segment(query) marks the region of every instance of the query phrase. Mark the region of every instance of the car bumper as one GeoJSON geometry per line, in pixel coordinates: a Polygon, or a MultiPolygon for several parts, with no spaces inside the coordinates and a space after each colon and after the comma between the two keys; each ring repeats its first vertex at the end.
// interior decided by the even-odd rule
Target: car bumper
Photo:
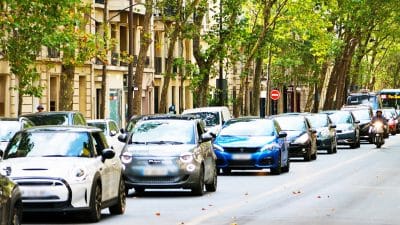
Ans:
{"type": "Polygon", "coordinates": [[[334,143],[333,142],[332,138],[318,138],[317,141],[317,149],[320,150],[326,150],[331,148],[334,143]]]}
{"type": "Polygon", "coordinates": [[[20,188],[22,196],[23,212],[60,212],[84,210],[89,208],[90,190],[90,183],[88,186],[88,182],[72,184],[69,183],[63,179],[59,178],[31,178],[13,178],[20,188]]]}
{"type": "Polygon", "coordinates": [[[192,164],[195,168],[192,172],[187,169],[189,165],[188,163],[185,167],[180,168],[176,167],[150,167],[152,166],[144,167],[135,166],[131,167],[126,167],[124,171],[125,184],[127,188],[136,188],[159,189],[178,188],[189,189],[193,187],[199,180],[200,168],[200,164],[195,164],[192,164]]]}
{"type": "Polygon", "coordinates": [[[303,157],[307,156],[309,150],[310,152],[311,150],[311,146],[308,144],[298,144],[290,143],[288,148],[289,152],[289,157],[303,157]]]}
{"type": "Polygon", "coordinates": [[[354,132],[355,131],[349,131],[351,132],[347,132],[339,133],[337,135],[337,144],[340,145],[348,145],[355,144],[357,140],[356,141],[356,136],[354,132]]]}
{"type": "Polygon", "coordinates": [[[231,153],[219,151],[215,151],[217,158],[217,168],[220,169],[228,168],[233,169],[255,169],[274,168],[278,166],[278,162],[280,151],[276,149],[267,151],[251,153],[231,153]]]}

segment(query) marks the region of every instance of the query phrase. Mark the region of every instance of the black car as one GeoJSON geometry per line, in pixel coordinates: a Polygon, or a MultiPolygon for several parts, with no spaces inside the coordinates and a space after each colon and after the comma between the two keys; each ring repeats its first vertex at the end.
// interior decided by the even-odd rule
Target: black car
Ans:
{"type": "Polygon", "coordinates": [[[22,214],[22,208],[21,193],[18,185],[11,180],[7,177],[0,174],[0,225],[17,225],[21,224],[22,214]]]}
{"type": "Polygon", "coordinates": [[[336,131],[336,127],[331,120],[327,114],[319,113],[315,113],[311,114],[306,114],[306,116],[310,122],[313,129],[317,130],[317,149],[320,150],[327,150],[327,154],[332,154],[337,152],[337,144],[336,131]]]}
{"type": "Polygon", "coordinates": [[[351,111],[353,114],[356,120],[361,121],[359,122],[360,138],[362,140],[366,140],[372,143],[372,140],[369,133],[370,127],[370,123],[372,119],[373,115],[373,111],[371,106],[361,105],[346,105],[341,108],[341,110],[347,111],[351,111]]]}
{"type": "Polygon", "coordinates": [[[293,114],[289,113],[287,114],[281,114],[274,117],[279,124],[282,130],[287,133],[287,139],[289,143],[289,157],[303,157],[305,161],[315,160],[317,157],[317,143],[316,130],[312,128],[310,123],[308,119],[304,115],[300,114],[293,114]]]}
{"type": "Polygon", "coordinates": [[[41,112],[22,115],[22,117],[25,117],[31,120],[36,126],[49,125],[68,125],[66,126],[75,125],[79,125],[86,126],[87,124],[86,120],[82,113],[81,113],[77,111],[53,111],[49,112],[41,112]]]}

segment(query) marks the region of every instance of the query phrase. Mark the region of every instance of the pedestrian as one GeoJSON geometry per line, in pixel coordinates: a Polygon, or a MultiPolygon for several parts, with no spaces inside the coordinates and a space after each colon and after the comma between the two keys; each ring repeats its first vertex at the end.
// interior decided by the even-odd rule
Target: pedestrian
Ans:
{"type": "Polygon", "coordinates": [[[37,112],[43,112],[44,111],[44,107],[40,104],[39,104],[36,109],[37,109],[37,112]]]}
{"type": "Polygon", "coordinates": [[[175,106],[173,103],[169,108],[169,113],[172,114],[176,114],[176,111],[175,106]]]}

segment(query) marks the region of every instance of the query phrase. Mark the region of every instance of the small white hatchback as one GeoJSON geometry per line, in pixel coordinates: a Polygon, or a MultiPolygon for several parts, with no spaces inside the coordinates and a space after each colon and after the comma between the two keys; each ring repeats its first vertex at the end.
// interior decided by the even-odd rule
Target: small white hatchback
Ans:
{"type": "Polygon", "coordinates": [[[0,172],[9,177],[19,185],[21,190],[23,208],[24,212],[37,212],[52,211],[56,212],[85,211],[84,217],[91,222],[98,222],[101,218],[101,210],[108,207],[111,214],[124,214],[126,202],[125,187],[122,175],[122,165],[118,157],[115,157],[115,151],[109,148],[103,131],[97,128],[82,126],[40,126],[20,131],[14,135],[4,152],[0,151],[0,172]]]}

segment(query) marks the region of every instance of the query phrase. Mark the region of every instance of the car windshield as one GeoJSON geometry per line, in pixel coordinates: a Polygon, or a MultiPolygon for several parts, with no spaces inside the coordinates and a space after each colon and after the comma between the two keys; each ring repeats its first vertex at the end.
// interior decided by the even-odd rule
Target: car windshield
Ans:
{"type": "Polygon", "coordinates": [[[307,116],[311,124],[311,127],[316,128],[328,127],[329,123],[328,116],[325,114],[317,114],[313,115],[307,116]]]}
{"type": "Polygon", "coordinates": [[[225,126],[224,126],[219,135],[222,136],[274,136],[274,125],[272,121],[273,120],[261,119],[248,119],[250,120],[245,120],[231,121],[225,126]]]}
{"type": "Polygon", "coordinates": [[[189,113],[185,115],[193,115],[198,117],[205,121],[207,127],[219,125],[220,123],[219,124],[220,119],[219,114],[218,112],[197,112],[193,113],[189,113]]]}
{"type": "Polygon", "coordinates": [[[193,123],[186,120],[157,120],[153,121],[149,121],[143,121],[138,123],[133,131],[131,141],[132,143],[155,144],[162,144],[166,143],[171,144],[195,144],[194,128],[193,123]]]}
{"type": "Polygon", "coordinates": [[[26,117],[33,122],[36,126],[47,125],[68,125],[68,116],[65,114],[33,114],[35,115],[24,116],[26,117]]]}
{"type": "Polygon", "coordinates": [[[365,109],[366,110],[352,110],[354,117],[358,120],[371,120],[370,113],[369,115],[369,110],[365,109]]]}
{"type": "Polygon", "coordinates": [[[278,122],[282,130],[291,131],[306,131],[306,125],[304,120],[302,116],[284,116],[280,117],[276,117],[276,119],[278,122]]]}
{"type": "Polygon", "coordinates": [[[89,139],[89,135],[85,132],[68,132],[42,131],[40,132],[23,132],[19,133],[12,139],[5,152],[5,158],[30,157],[90,157],[91,155],[89,139]]]}
{"type": "Polygon", "coordinates": [[[99,128],[103,131],[104,134],[107,134],[107,126],[105,122],[87,122],[88,126],[91,126],[99,128]]]}
{"type": "Polygon", "coordinates": [[[20,130],[20,125],[18,121],[1,121],[0,124],[1,129],[0,130],[0,141],[9,141],[18,130],[20,130]]]}
{"type": "Polygon", "coordinates": [[[330,115],[329,116],[335,125],[336,124],[351,124],[352,122],[352,118],[350,112],[344,111],[338,111],[340,112],[336,112],[330,115]]]}

